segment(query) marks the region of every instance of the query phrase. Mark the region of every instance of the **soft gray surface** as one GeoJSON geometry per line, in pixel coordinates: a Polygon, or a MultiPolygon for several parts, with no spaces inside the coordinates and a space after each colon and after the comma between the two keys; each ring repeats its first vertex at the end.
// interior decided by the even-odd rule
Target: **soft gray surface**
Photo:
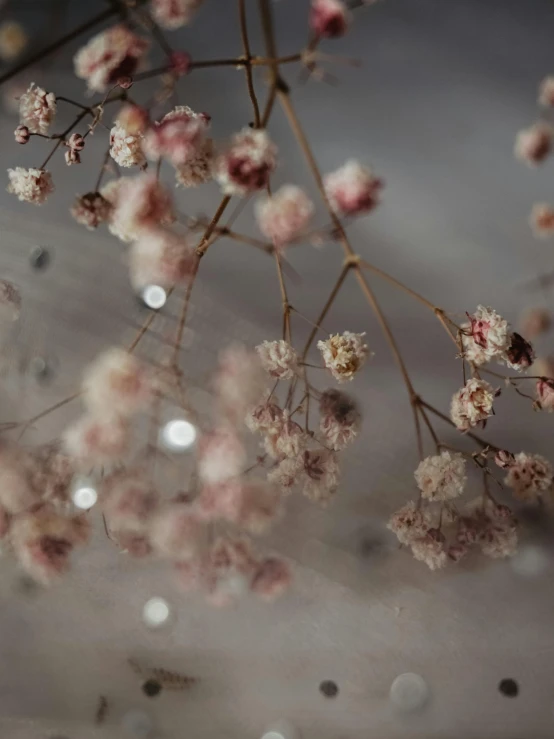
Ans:
{"type": "MultiPolygon", "coordinates": [[[[69,580],[49,592],[21,595],[11,565],[6,560],[0,582],[0,737],[8,739],[123,737],[118,720],[131,707],[150,710],[164,739],[257,738],[273,720],[287,716],[302,728],[305,738],[521,739],[551,737],[554,729],[552,565],[537,579],[522,579],[507,562],[483,562],[432,573],[400,550],[384,528],[389,514],[412,493],[416,453],[405,390],[374,320],[352,281],[325,322],[329,330],[366,330],[375,358],[352,387],[366,410],[365,434],[348,456],[342,493],[325,512],[293,499],[288,516],[267,543],[297,563],[295,590],[271,608],[247,601],[228,611],[217,611],[174,590],[167,572],[156,564],[138,564],[116,554],[99,526],[93,545],[79,559],[69,580]],[[202,678],[190,693],[170,693],[148,702],[126,662],[128,657],[202,678]],[[412,670],[427,679],[433,698],[421,715],[404,719],[391,712],[387,693],[394,676],[412,670]],[[176,621],[164,632],[150,633],[141,623],[142,604],[154,594],[167,596],[177,610],[176,621]],[[99,693],[107,696],[113,708],[105,728],[94,730],[91,723],[99,693]],[[515,677],[522,691],[516,700],[501,697],[496,686],[503,677],[515,677]],[[323,679],[335,679],[341,691],[337,699],[326,701],[317,690],[323,679]],[[367,556],[359,554],[366,538],[374,544],[367,556]]],[[[443,307],[460,314],[485,301],[514,321],[521,307],[537,298],[522,291],[521,283],[552,263],[550,247],[534,243],[525,219],[534,200],[549,198],[551,170],[530,171],[512,159],[515,131],[534,120],[537,83],[551,70],[554,6],[547,0],[387,0],[360,14],[348,38],[326,49],[363,58],[363,70],[333,67],[341,82],[337,88],[311,83],[293,94],[324,171],[355,155],[371,164],[387,181],[383,204],[375,214],[350,229],[354,248],[443,307]]],[[[26,303],[21,339],[56,362],[58,371],[50,387],[39,392],[30,380],[4,400],[7,416],[24,415],[61,397],[75,386],[80,368],[101,346],[128,339],[140,314],[130,295],[119,244],[104,233],[91,235],[72,222],[66,212],[73,194],[91,187],[95,171],[65,167],[60,158],[52,168],[59,189],[54,200],[40,211],[1,195],[1,274],[21,285],[26,303]],[[54,248],[51,270],[39,276],[27,268],[28,249],[37,242],[54,248]]],[[[252,343],[280,332],[280,302],[273,264],[254,250],[222,241],[203,260],[191,326],[195,334],[184,364],[200,383],[219,346],[236,337],[252,343]]],[[[385,285],[377,288],[405,354],[418,392],[444,409],[461,378],[451,345],[426,310],[385,285]]],[[[184,83],[181,101],[212,113],[215,136],[223,137],[242,125],[249,113],[242,72],[198,72],[184,83]]],[[[289,258],[303,281],[291,287],[291,303],[314,318],[325,301],[342,261],[337,246],[317,251],[306,245],[289,258]]],[[[522,399],[502,398],[489,431],[500,444],[551,455],[551,419],[533,415],[522,399]]],[[[231,0],[208,0],[197,24],[181,38],[198,59],[238,53],[235,7],[231,0]]],[[[313,187],[278,111],[270,128],[283,153],[277,182],[296,181],[313,187]]],[[[307,2],[276,1],[283,54],[301,47],[307,2]]],[[[16,148],[11,139],[12,119],[2,122],[2,160],[6,166],[41,161],[42,146],[16,148]]],[[[209,212],[218,195],[210,189],[180,196],[182,210],[209,212]]],[[[55,91],[80,89],[63,70],[48,80],[55,91]]],[[[549,546],[549,529],[529,522],[525,534],[549,546]]],[[[102,153],[101,131],[87,145],[85,161],[102,153]]],[[[255,234],[248,214],[236,228],[255,234]]],[[[52,419],[52,434],[74,410],[52,419]]]]}

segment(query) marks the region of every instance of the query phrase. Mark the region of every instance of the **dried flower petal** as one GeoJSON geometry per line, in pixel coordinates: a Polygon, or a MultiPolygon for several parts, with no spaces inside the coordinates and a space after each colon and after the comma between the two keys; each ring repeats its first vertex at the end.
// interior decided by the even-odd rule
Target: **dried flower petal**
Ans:
{"type": "Polygon", "coordinates": [[[8,169],[8,174],[10,182],[7,188],[8,192],[17,196],[19,200],[39,205],[43,204],[54,190],[51,174],[48,171],[34,168],[26,169],[19,166],[14,169],[8,169]]]}
{"type": "Polygon", "coordinates": [[[497,393],[489,383],[476,378],[472,378],[466,382],[465,386],[455,393],[452,399],[451,406],[451,417],[453,422],[460,431],[465,431],[479,424],[483,425],[493,412],[493,401],[497,393]]]}
{"type": "Polygon", "coordinates": [[[414,474],[417,483],[422,493],[422,497],[432,501],[444,501],[456,498],[463,493],[466,481],[466,464],[462,455],[444,450],[438,455],[427,457],[419,464],[414,474]]]}
{"type": "Polygon", "coordinates": [[[335,212],[342,215],[353,216],[369,212],[379,205],[379,197],[383,184],[382,180],[373,176],[370,169],[363,166],[356,160],[348,160],[345,164],[334,172],[325,176],[324,180],[325,192],[330,205],[335,212]]]}
{"type": "Polygon", "coordinates": [[[368,347],[363,342],[364,333],[358,334],[346,331],[341,335],[331,335],[327,341],[318,341],[318,347],[321,352],[325,365],[339,382],[343,382],[352,380],[357,371],[362,367],[368,357],[368,347]]]}

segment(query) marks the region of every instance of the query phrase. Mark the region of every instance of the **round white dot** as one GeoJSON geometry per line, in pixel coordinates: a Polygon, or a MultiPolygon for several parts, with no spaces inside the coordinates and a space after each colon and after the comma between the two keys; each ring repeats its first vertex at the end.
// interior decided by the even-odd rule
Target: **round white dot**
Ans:
{"type": "Polygon", "coordinates": [[[165,290],[160,286],[154,285],[150,285],[145,287],[142,293],[142,297],[147,306],[155,310],[162,308],[165,304],[167,300],[167,295],[165,290]]]}
{"type": "Polygon", "coordinates": [[[72,498],[75,506],[81,509],[87,510],[93,507],[97,501],[98,495],[96,490],[92,487],[88,485],[80,485],[73,491],[72,498]]]}
{"type": "Polygon", "coordinates": [[[417,711],[423,707],[427,701],[429,696],[429,689],[427,683],[420,675],[413,673],[405,673],[398,676],[393,682],[390,689],[390,699],[394,707],[399,711],[408,713],[417,711]]]}
{"type": "Polygon", "coordinates": [[[301,734],[297,727],[287,720],[280,720],[266,729],[261,739],[301,739],[301,734]]]}
{"type": "Polygon", "coordinates": [[[195,426],[189,422],[183,419],[177,419],[169,422],[165,425],[162,431],[162,439],[165,445],[171,450],[178,451],[186,449],[194,444],[197,434],[195,426]]]}
{"type": "Polygon", "coordinates": [[[126,713],[122,718],[122,726],[126,733],[135,739],[150,739],[153,735],[154,724],[152,720],[148,714],[139,710],[134,710],[126,713]]]}
{"type": "Polygon", "coordinates": [[[170,608],[168,603],[163,598],[157,597],[153,597],[147,601],[143,609],[143,617],[146,624],[151,627],[158,627],[163,625],[168,621],[170,614],[170,608]]]}
{"type": "Polygon", "coordinates": [[[545,572],[548,567],[549,559],[547,552],[541,547],[533,545],[522,547],[511,559],[512,569],[517,575],[530,578],[539,576],[545,572]]]}

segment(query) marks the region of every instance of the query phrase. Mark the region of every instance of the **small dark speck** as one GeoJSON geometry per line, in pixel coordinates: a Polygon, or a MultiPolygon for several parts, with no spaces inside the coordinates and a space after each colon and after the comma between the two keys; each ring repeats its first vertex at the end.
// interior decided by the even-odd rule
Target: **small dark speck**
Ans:
{"type": "Polygon", "coordinates": [[[37,593],[40,589],[37,583],[29,577],[25,575],[21,575],[23,576],[18,577],[15,583],[15,590],[23,595],[33,595],[37,593]]]}
{"type": "Polygon", "coordinates": [[[143,683],[142,688],[143,692],[149,697],[153,697],[158,696],[162,689],[162,686],[157,680],[149,679],[143,683]]]}
{"type": "Polygon", "coordinates": [[[51,260],[51,256],[49,250],[43,247],[37,246],[32,249],[30,256],[30,263],[32,268],[37,271],[41,271],[46,269],[49,265],[51,260]]]}
{"type": "Polygon", "coordinates": [[[321,682],[319,688],[320,692],[327,698],[333,698],[337,696],[339,691],[337,684],[333,681],[329,680],[324,680],[326,681],[321,682]]]}
{"type": "Polygon", "coordinates": [[[519,688],[518,683],[514,680],[510,678],[507,678],[500,681],[498,688],[501,694],[507,697],[516,697],[519,692],[519,688]]]}

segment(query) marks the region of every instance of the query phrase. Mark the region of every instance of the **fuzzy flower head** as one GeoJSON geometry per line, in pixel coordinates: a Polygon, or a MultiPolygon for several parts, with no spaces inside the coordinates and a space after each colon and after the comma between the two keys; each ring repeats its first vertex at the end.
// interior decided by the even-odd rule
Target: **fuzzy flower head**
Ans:
{"type": "Polygon", "coordinates": [[[86,370],[83,379],[83,390],[87,407],[101,414],[128,416],[147,408],[152,399],[153,385],[151,373],[141,362],[124,350],[119,348],[112,348],[100,354],[86,370]]]}
{"type": "Polygon", "coordinates": [[[324,181],[325,193],[331,207],[338,215],[352,216],[370,212],[380,203],[379,197],[383,184],[382,180],[373,176],[370,170],[355,160],[349,160],[341,167],[332,173],[325,176],[324,181]]]}
{"type": "Polygon", "coordinates": [[[183,165],[190,159],[196,156],[202,148],[210,122],[210,117],[204,113],[197,113],[187,106],[178,106],[163,117],[161,121],[155,124],[146,133],[143,147],[147,157],[153,161],[163,157],[167,159],[176,167],[183,165]]]}
{"type": "Polygon", "coordinates": [[[510,335],[511,341],[510,345],[506,353],[505,360],[508,367],[517,371],[525,370],[533,364],[535,360],[535,353],[532,345],[518,333],[514,332],[510,335]]]}
{"type": "Polygon", "coordinates": [[[335,452],[323,449],[321,450],[306,450],[302,456],[304,481],[303,491],[304,495],[315,502],[319,502],[325,505],[337,491],[339,480],[339,466],[335,452]]]}
{"type": "Polygon", "coordinates": [[[170,30],[174,30],[188,24],[204,0],[151,0],[151,12],[154,19],[161,27],[170,30]]]}
{"type": "Polygon", "coordinates": [[[256,347],[257,352],[265,371],[273,377],[280,379],[291,379],[296,373],[298,365],[298,358],[295,349],[286,341],[280,339],[275,341],[265,341],[256,347]]]}
{"type": "Polygon", "coordinates": [[[264,188],[268,185],[270,174],[275,170],[277,149],[270,139],[266,131],[247,128],[234,135],[227,151],[219,157],[216,163],[215,176],[225,194],[242,196],[264,188]]]}
{"type": "Polygon", "coordinates": [[[189,560],[197,556],[206,543],[206,530],[205,523],[195,510],[186,504],[176,502],[168,504],[153,517],[149,530],[149,537],[154,551],[161,556],[180,561],[189,560]]]}
{"type": "Polygon", "coordinates": [[[0,26],[0,58],[6,61],[9,61],[20,55],[28,43],[28,36],[25,30],[20,24],[15,21],[5,21],[0,26]]]}
{"type": "Polygon", "coordinates": [[[264,194],[255,204],[255,214],[260,230],[265,237],[274,243],[277,248],[284,246],[296,238],[307,228],[315,210],[314,205],[302,189],[294,185],[286,185],[270,196],[264,194]]]}
{"type": "Polygon", "coordinates": [[[387,526],[397,537],[401,544],[408,545],[413,541],[426,535],[428,528],[425,516],[412,500],[393,514],[387,526]]]}
{"type": "Polygon", "coordinates": [[[537,381],[536,385],[537,401],[540,408],[550,413],[554,411],[554,380],[546,378],[542,378],[537,381]]]}
{"type": "Polygon", "coordinates": [[[296,458],[285,458],[269,471],[267,477],[268,482],[278,486],[284,494],[289,494],[294,486],[301,481],[303,474],[304,466],[302,457],[296,458]]]}
{"type": "Polygon", "coordinates": [[[529,218],[529,222],[535,236],[535,237],[543,239],[552,237],[554,234],[554,208],[546,203],[536,203],[533,207],[529,218]]]}
{"type": "Polygon", "coordinates": [[[197,187],[212,180],[213,176],[214,158],[214,146],[212,138],[206,138],[204,142],[198,147],[185,163],[176,167],[175,174],[177,185],[186,188],[197,187]]]}
{"type": "Polygon", "coordinates": [[[368,354],[368,347],[363,341],[364,333],[358,334],[346,331],[341,335],[331,335],[327,341],[318,341],[318,347],[322,355],[324,363],[338,382],[350,381],[366,361],[368,354]]]}
{"type": "Polygon", "coordinates": [[[152,229],[162,225],[170,225],[175,219],[171,196],[164,186],[156,179],[155,175],[143,174],[133,178],[122,178],[102,188],[101,193],[114,207],[109,226],[110,230],[123,241],[130,241],[136,239],[144,229],[152,229]]]}
{"type": "Polygon", "coordinates": [[[254,575],[251,586],[252,592],[259,596],[264,600],[268,601],[272,601],[281,596],[289,587],[292,580],[292,575],[289,566],[281,559],[274,557],[269,557],[261,561],[254,575]]]}
{"type": "Polygon", "coordinates": [[[283,410],[276,404],[268,400],[250,409],[246,416],[245,421],[247,426],[252,432],[273,433],[277,433],[283,422],[284,414],[283,410]]]}
{"type": "Polygon", "coordinates": [[[444,501],[454,499],[463,493],[467,478],[465,470],[466,464],[462,455],[444,450],[439,455],[426,457],[419,465],[414,474],[417,484],[421,491],[423,497],[431,501],[444,501]]]}
{"type": "Polygon", "coordinates": [[[542,456],[522,452],[515,455],[514,461],[508,468],[505,484],[513,489],[515,498],[525,501],[535,501],[546,491],[552,488],[554,472],[550,463],[542,456]]]}
{"type": "Polygon", "coordinates": [[[0,446],[0,505],[7,514],[16,515],[21,513],[35,505],[39,500],[39,495],[33,487],[31,478],[32,466],[27,455],[17,447],[5,443],[0,446]]]}
{"type": "Polygon", "coordinates": [[[120,78],[130,76],[135,72],[140,60],[146,53],[149,47],[149,42],[133,33],[126,25],[120,24],[103,31],[94,37],[83,47],[78,51],[74,58],[75,73],[78,77],[87,81],[89,91],[103,92],[111,85],[115,85],[120,78]]]}
{"type": "Polygon", "coordinates": [[[538,103],[545,107],[554,107],[554,76],[546,76],[541,82],[539,88],[538,103]]]}
{"type": "Polygon", "coordinates": [[[264,446],[267,454],[274,459],[279,459],[283,457],[296,458],[304,448],[307,440],[304,432],[300,426],[289,417],[288,411],[284,411],[283,416],[280,423],[273,428],[267,429],[264,441],[264,446]]]}
{"type": "Polygon", "coordinates": [[[78,196],[70,210],[71,215],[79,224],[83,225],[89,230],[94,230],[102,223],[107,222],[111,215],[112,207],[110,203],[98,192],[90,192],[82,196],[78,196]]]}
{"type": "Polygon", "coordinates": [[[241,473],[246,461],[246,454],[243,444],[234,430],[229,425],[217,429],[201,438],[198,444],[198,473],[201,480],[208,484],[214,484],[224,482],[232,478],[238,477],[241,473]]]}
{"type": "Polygon", "coordinates": [[[342,450],[356,438],[361,426],[361,414],[355,401],[347,394],[334,389],[329,389],[323,393],[320,399],[320,429],[325,445],[336,451],[342,450]]]}
{"type": "Polygon", "coordinates": [[[142,149],[142,135],[131,133],[118,123],[112,127],[110,134],[110,155],[120,167],[124,167],[141,166],[146,161],[142,149]]]}
{"type": "Polygon", "coordinates": [[[543,162],[550,153],[552,144],[552,128],[547,124],[543,122],[537,122],[528,128],[521,131],[517,135],[515,147],[515,156],[532,167],[543,162]]]}
{"type": "Polygon", "coordinates": [[[87,543],[91,525],[83,514],[69,517],[61,515],[49,507],[43,507],[35,512],[22,515],[15,519],[10,530],[10,539],[16,556],[23,569],[35,580],[44,585],[49,585],[69,569],[69,556],[76,545],[87,543]]]}
{"type": "Polygon", "coordinates": [[[451,404],[451,419],[460,431],[466,431],[479,424],[484,425],[486,421],[493,413],[493,402],[498,392],[494,390],[490,384],[476,378],[470,378],[464,386],[454,394],[451,404]]]}
{"type": "Polygon", "coordinates": [[[120,461],[128,452],[131,435],[128,421],[116,416],[110,415],[106,417],[98,418],[93,415],[86,414],[66,429],[62,441],[65,451],[75,462],[79,466],[85,467],[93,465],[101,465],[120,461]]]}
{"type": "Polygon", "coordinates": [[[347,7],[342,0],[312,0],[310,12],[309,22],[311,30],[319,37],[332,38],[340,37],[346,32],[350,18],[347,7]]]}
{"type": "Polygon", "coordinates": [[[448,557],[444,545],[444,540],[440,534],[436,534],[434,530],[429,530],[426,535],[410,542],[411,551],[415,559],[424,562],[431,570],[442,569],[448,562],[448,557]]]}
{"type": "Polygon", "coordinates": [[[259,535],[264,534],[281,513],[281,493],[277,487],[261,480],[236,480],[214,485],[204,488],[198,502],[201,510],[209,519],[220,518],[228,521],[252,534],[259,535]]]}
{"type": "Polygon", "coordinates": [[[464,324],[462,338],[464,350],[464,357],[469,361],[479,365],[488,362],[493,358],[502,356],[510,345],[510,336],[508,332],[508,323],[495,311],[491,308],[487,308],[479,305],[474,314],[469,315],[469,323],[464,324]]]}
{"type": "Polygon", "coordinates": [[[131,282],[134,288],[138,290],[142,289],[148,285],[158,285],[165,288],[188,281],[194,273],[196,262],[196,257],[193,249],[186,237],[174,233],[165,228],[156,228],[141,231],[139,238],[132,245],[129,251],[129,263],[131,282]]]}
{"type": "Polygon", "coordinates": [[[243,421],[248,411],[253,407],[259,404],[267,385],[267,376],[263,369],[258,355],[242,346],[234,345],[221,352],[219,359],[219,367],[214,380],[215,389],[220,407],[228,416],[237,421],[243,421]]]}
{"type": "Polygon", "coordinates": [[[21,167],[17,167],[14,169],[8,169],[9,183],[6,191],[17,196],[20,201],[28,202],[38,205],[42,205],[54,190],[54,186],[50,172],[44,170],[33,168],[26,169],[21,167]]]}
{"type": "Polygon", "coordinates": [[[248,541],[244,539],[234,538],[221,538],[215,541],[210,551],[208,560],[206,564],[206,574],[205,579],[210,602],[220,607],[228,605],[249,592],[254,578],[259,568],[259,564],[248,541]]]}
{"type": "Polygon", "coordinates": [[[126,551],[132,556],[140,557],[149,554],[151,550],[151,544],[149,536],[152,522],[159,506],[159,496],[151,487],[144,473],[140,470],[126,470],[115,473],[105,480],[101,500],[102,509],[110,535],[122,549],[126,551]]]}
{"type": "Polygon", "coordinates": [[[56,112],[56,98],[54,93],[48,93],[32,82],[28,89],[20,98],[19,103],[20,123],[26,126],[31,133],[47,134],[56,112]]]}

